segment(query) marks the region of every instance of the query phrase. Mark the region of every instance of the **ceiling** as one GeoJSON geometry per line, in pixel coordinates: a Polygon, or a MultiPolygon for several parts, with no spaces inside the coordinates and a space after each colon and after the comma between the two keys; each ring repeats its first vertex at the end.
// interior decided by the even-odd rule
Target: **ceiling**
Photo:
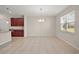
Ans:
{"type": "Polygon", "coordinates": [[[16,15],[14,16],[19,15],[23,16],[21,15],[34,16],[42,16],[40,15],[47,16],[55,16],[69,6],[67,5],[0,5],[0,12],[2,12],[7,14],[8,13],[9,15],[8,10],[5,8],[9,8],[10,12],[11,11],[13,12],[9,14],[11,15],[13,16],[16,15]],[[40,8],[42,8],[42,12],[41,13],[40,8]]]}

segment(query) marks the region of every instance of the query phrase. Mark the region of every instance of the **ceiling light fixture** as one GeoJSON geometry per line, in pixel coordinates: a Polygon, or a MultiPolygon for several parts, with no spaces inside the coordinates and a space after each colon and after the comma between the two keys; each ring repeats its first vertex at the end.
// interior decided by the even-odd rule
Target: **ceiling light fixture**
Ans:
{"type": "MultiPolygon", "coordinates": [[[[45,19],[44,18],[41,18],[37,21],[40,22],[45,22],[45,19]]],[[[40,8],[41,16],[43,17],[43,8],[40,8]]]]}
{"type": "Polygon", "coordinates": [[[9,13],[11,14],[13,12],[8,8],[6,8],[9,13]]]}
{"type": "Polygon", "coordinates": [[[39,22],[44,22],[46,20],[42,18],[37,21],[39,22]]]}
{"type": "Polygon", "coordinates": [[[10,24],[8,23],[10,22],[6,21],[7,24],[10,24]]]}

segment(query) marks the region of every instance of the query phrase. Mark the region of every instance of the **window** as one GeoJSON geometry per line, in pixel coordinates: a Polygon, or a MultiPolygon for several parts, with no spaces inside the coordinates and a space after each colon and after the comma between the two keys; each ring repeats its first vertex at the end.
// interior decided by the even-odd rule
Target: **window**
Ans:
{"type": "Polygon", "coordinates": [[[60,25],[61,31],[70,32],[74,33],[75,31],[75,11],[71,11],[73,12],[69,12],[69,13],[65,15],[60,18],[60,22],[61,26],[60,25]]]}

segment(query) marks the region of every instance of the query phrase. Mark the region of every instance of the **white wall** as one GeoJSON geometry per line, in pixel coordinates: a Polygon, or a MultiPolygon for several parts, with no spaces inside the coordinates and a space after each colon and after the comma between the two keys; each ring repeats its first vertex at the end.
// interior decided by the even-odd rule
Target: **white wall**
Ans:
{"type": "Polygon", "coordinates": [[[28,16],[27,19],[27,36],[55,36],[55,17],[49,16],[43,17],[45,20],[45,22],[43,23],[39,23],[38,21],[41,17],[42,16],[28,16]]]}
{"type": "MultiPolygon", "coordinates": [[[[11,41],[11,32],[10,31],[8,32],[1,33],[0,31],[0,45],[1,45],[7,42],[11,41]]],[[[1,19],[5,20],[10,21],[10,18],[5,15],[1,14],[0,15],[0,19],[1,19]]]]}
{"type": "Polygon", "coordinates": [[[24,37],[27,37],[27,17],[28,16],[24,15],[24,37]]]}
{"type": "Polygon", "coordinates": [[[65,10],[58,14],[57,18],[56,19],[56,25],[57,23],[56,28],[56,32],[57,38],[58,36],[61,40],[62,39],[74,47],[78,49],[79,49],[79,6],[71,6],[65,9],[65,10]],[[75,20],[77,21],[75,22],[76,32],[74,34],[66,32],[64,32],[60,31],[60,17],[71,11],[74,10],[76,14],[75,18],[76,16],[75,20]]]}

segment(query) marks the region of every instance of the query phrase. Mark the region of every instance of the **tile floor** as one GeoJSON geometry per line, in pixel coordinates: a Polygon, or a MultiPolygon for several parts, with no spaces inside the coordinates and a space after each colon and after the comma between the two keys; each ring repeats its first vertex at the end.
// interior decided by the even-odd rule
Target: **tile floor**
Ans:
{"type": "Polygon", "coordinates": [[[14,39],[10,42],[1,46],[0,47],[0,54],[74,54],[77,53],[75,54],[79,53],[79,51],[74,48],[66,43],[62,40],[59,39],[55,37],[29,37],[27,38],[12,38],[14,39]]]}

